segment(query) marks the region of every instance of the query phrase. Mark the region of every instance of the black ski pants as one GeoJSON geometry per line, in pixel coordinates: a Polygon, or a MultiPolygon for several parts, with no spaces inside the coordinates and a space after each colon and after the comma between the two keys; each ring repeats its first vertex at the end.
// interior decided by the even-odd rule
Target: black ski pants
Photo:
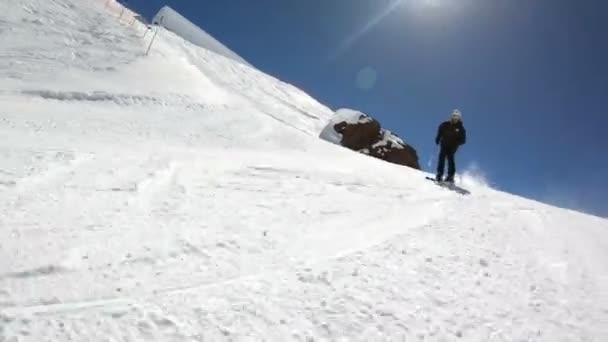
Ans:
{"type": "Polygon", "coordinates": [[[457,150],[459,146],[441,146],[440,153],[439,151],[439,156],[437,168],[437,176],[442,177],[444,173],[445,165],[445,160],[448,159],[448,173],[447,175],[448,179],[453,179],[456,171],[455,165],[455,161],[454,157],[457,150]]]}

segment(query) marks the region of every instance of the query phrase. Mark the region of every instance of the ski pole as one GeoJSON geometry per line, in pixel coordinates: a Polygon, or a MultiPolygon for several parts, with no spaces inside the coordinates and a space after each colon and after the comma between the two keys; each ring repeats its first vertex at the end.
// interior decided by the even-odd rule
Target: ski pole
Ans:
{"type": "Polygon", "coordinates": [[[437,155],[438,145],[436,145],[434,149],[434,151],[432,155],[431,155],[427,164],[427,167],[430,169],[434,160],[435,156],[437,155]]]}

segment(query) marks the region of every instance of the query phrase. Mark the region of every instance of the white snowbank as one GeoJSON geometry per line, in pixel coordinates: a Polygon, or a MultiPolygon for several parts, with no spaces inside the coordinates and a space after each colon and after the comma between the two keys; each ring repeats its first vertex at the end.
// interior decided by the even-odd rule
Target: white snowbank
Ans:
{"type": "Polygon", "coordinates": [[[164,6],[155,16],[152,23],[161,25],[192,43],[198,46],[214,52],[241,63],[251,66],[246,60],[217,40],[199,27],[194,24],[179,13],[168,6],[164,6]]]}
{"type": "Polygon", "coordinates": [[[360,124],[370,122],[373,120],[370,117],[363,113],[362,112],[350,109],[343,108],[337,110],[333,116],[332,121],[336,123],[343,122],[350,124],[360,124]]]}

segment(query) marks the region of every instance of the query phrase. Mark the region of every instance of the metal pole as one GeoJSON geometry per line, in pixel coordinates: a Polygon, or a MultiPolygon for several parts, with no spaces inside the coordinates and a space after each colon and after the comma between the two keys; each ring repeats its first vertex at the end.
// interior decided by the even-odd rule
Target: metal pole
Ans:
{"type": "Polygon", "coordinates": [[[438,150],[438,145],[436,145],[433,153],[429,159],[428,164],[427,162],[427,166],[430,170],[431,169],[432,163],[434,159],[437,154],[438,150]]]}
{"type": "Polygon", "coordinates": [[[151,41],[147,51],[146,53],[146,57],[148,55],[153,43],[154,42],[157,35],[160,29],[160,27],[162,27],[164,16],[161,16],[160,21],[159,19],[159,24],[156,29],[155,33],[151,41]]]}
{"type": "Polygon", "coordinates": [[[153,37],[147,50],[146,55],[146,57],[149,53],[153,43],[158,33],[159,29],[160,28],[157,28],[153,37]]]}

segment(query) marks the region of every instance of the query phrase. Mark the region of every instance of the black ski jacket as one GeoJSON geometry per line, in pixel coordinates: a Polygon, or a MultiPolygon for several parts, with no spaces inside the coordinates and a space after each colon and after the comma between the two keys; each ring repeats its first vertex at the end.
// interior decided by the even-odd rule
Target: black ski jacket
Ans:
{"type": "Polygon", "coordinates": [[[442,147],[446,147],[453,148],[457,147],[466,143],[466,131],[461,121],[454,123],[450,121],[446,121],[439,125],[436,138],[435,140],[436,144],[442,143],[441,144],[442,147]]]}

